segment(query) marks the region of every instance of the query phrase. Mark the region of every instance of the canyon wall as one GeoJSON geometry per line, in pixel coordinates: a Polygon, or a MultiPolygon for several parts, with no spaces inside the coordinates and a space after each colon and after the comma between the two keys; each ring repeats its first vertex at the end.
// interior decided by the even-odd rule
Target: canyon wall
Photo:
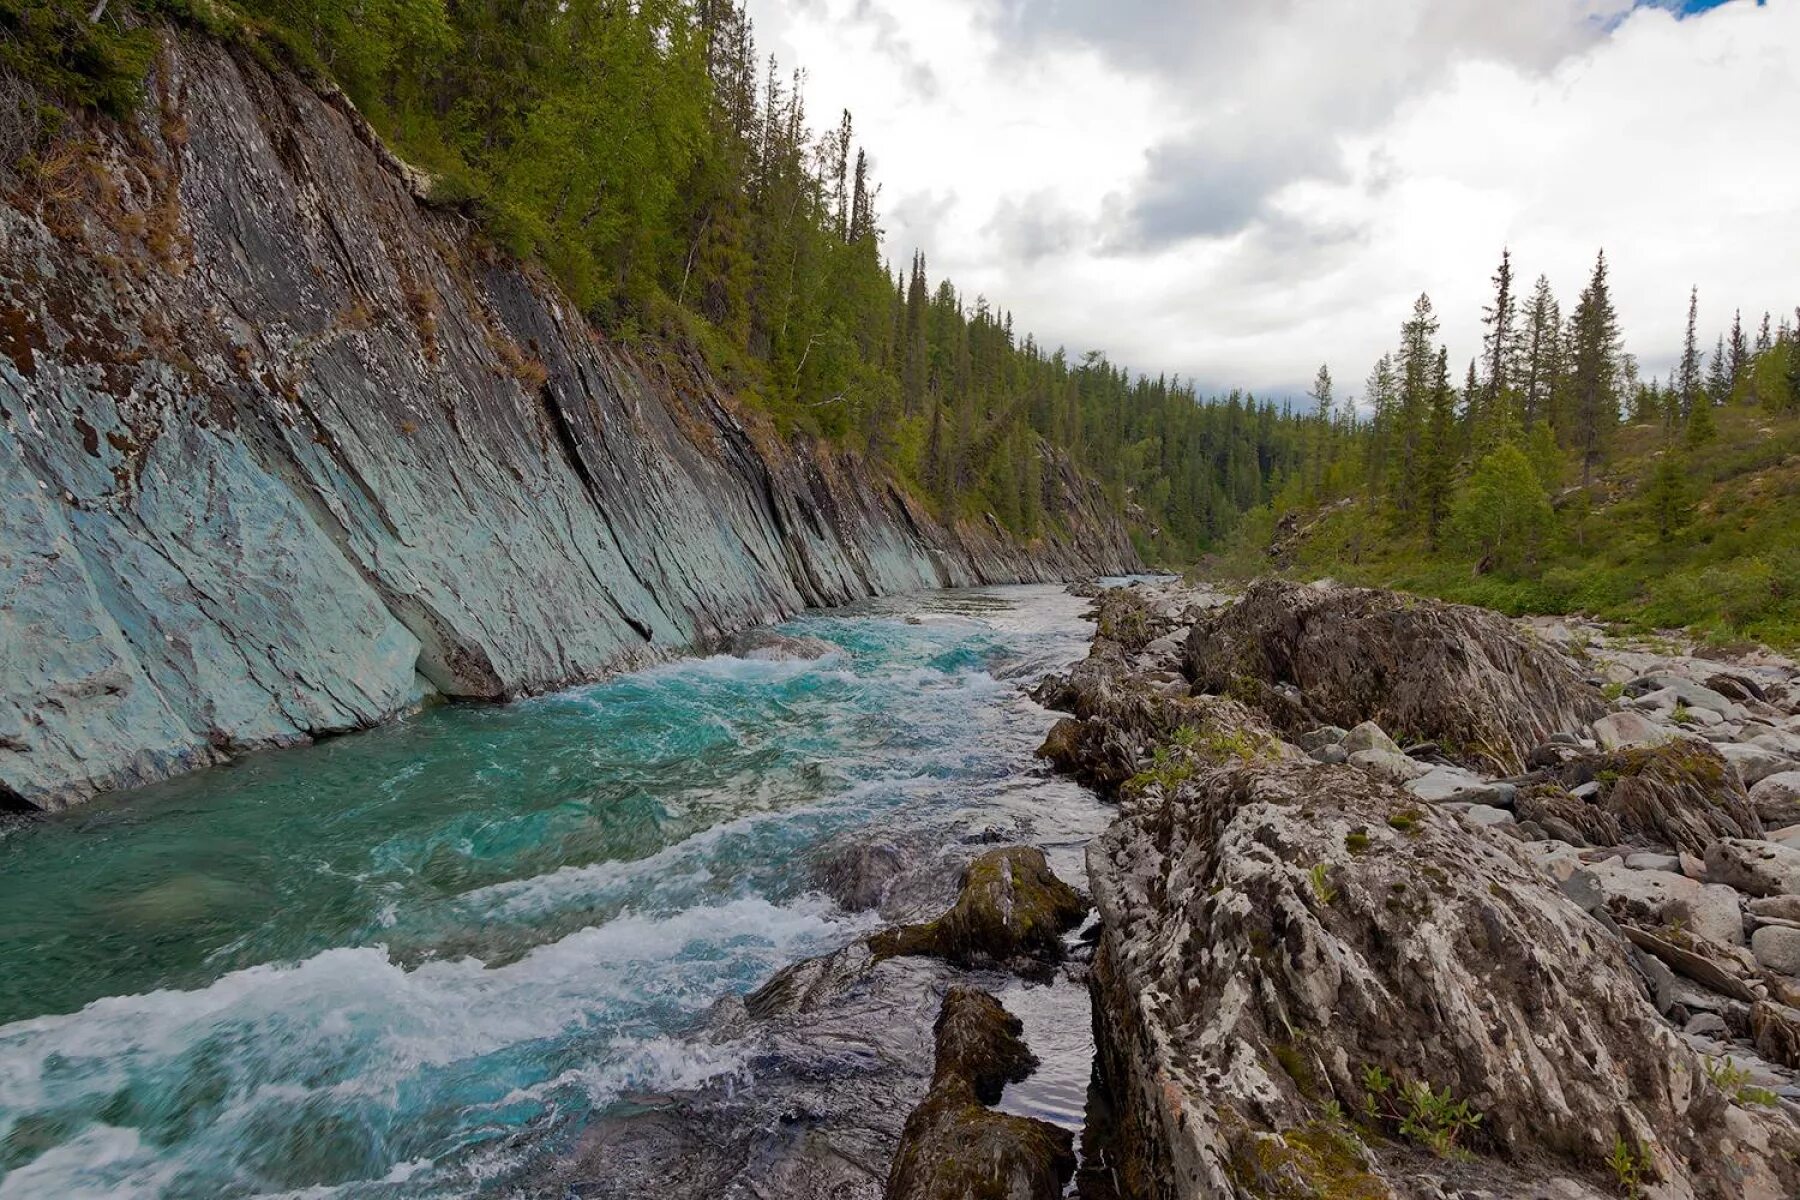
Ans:
{"type": "Polygon", "coordinates": [[[347,103],[214,42],[172,35],[137,116],[122,125],[85,120],[36,166],[8,180],[0,214],[0,807],[52,809],[244,752],[372,725],[434,695],[497,700],[643,664],[802,608],[915,588],[1040,580],[1135,569],[1138,557],[1099,489],[1064,460],[1045,463],[1045,536],[1023,543],[991,520],[942,525],[878,468],[828,446],[782,439],[723,395],[699,363],[611,345],[537,272],[494,250],[467,217],[423,203],[417,175],[390,155],[347,103]]]}

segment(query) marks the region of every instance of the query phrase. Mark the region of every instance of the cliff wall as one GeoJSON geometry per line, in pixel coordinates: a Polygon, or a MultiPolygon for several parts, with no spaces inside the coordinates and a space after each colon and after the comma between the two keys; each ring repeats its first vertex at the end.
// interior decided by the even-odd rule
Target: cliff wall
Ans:
{"type": "Polygon", "coordinates": [[[465,217],[422,204],[411,172],[387,153],[347,104],[213,42],[173,36],[131,123],[83,123],[34,169],[8,180],[0,214],[0,807],[55,808],[252,749],[368,726],[430,694],[495,700],[635,666],[797,609],[908,589],[1049,579],[1133,569],[1138,558],[1098,489],[1064,461],[1047,463],[1045,507],[1054,533],[1024,545],[993,523],[944,527],[871,465],[817,444],[785,442],[738,412],[697,364],[634,354],[606,341],[537,273],[494,251],[465,217]]]}

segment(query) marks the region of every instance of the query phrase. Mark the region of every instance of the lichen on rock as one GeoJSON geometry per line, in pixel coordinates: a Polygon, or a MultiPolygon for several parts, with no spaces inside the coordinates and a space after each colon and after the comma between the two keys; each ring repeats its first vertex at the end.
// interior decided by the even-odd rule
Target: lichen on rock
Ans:
{"type": "Polygon", "coordinates": [[[1105,927],[1095,971],[1103,1072],[1131,1130],[1135,1196],[1329,1195],[1324,1189],[1275,1191],[1247,1176],[1247,1165],[1272,1163],[1291,1174],[1306,1162],[1291,1141],[1322,1122],[1362,1119],[1368,1173],[1406,1195],[1410,1155],[1431,1154],[1430,1138],[1406,1133],[1371,1084],[1371,1071],[1394,1082],[1392,1096],[1429,1085],[1480,1118],[1456,1146],[1479,1157],[1475,1179],[1599,1178],[1617,1138],[1648,1148],[1658,1174],[1684,1194],[1712,1197],[1792,1194],[1800,1185],[1800,1135],[1789,1122],[1742,1107],[1709,1083],[1700,1060],[1653,1010],[1621,944],[1503,843],[1444,813],[1421,812],[1403,791],[1346,768],[1258,762],[1224,766],[1196,776],[1158,806],[1127,814],[1090,849],[1090,873],[1105,927]]]}

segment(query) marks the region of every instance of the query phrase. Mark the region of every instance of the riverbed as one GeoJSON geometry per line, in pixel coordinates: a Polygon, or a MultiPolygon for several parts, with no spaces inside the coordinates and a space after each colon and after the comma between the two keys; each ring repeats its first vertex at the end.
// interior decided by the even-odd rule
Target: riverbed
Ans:
{"type": "MultiPolygon", "coordinates": [[[[684,1037],[720,996],[749,991],[790,961],[838,948],[874,927],[877,917],[845,912],[816,889],[820,854],[865,832],[949,844],[984,833],[1043,846],[1063,878],[1084,882],[1083,848],[1108,817],[1090,793],[1044,773],[1030,757],[1051,720],[1021,689],[1084,654],[1090,631],[1083,602],[1054,586],[918,594],[803,616],[779,628],[835,647],[822,659],[702,657],[507,706],[432,708],[389,726],[299,749],[262,755],[7,829],[0,848],[0,1197],[443,1197],[494,1193],[566,1148],[594,1118],[633,1094],[695,1086],[747,1070],[731,1046],[684,1037]]],[[[1080,1031],[1008,1105],[1075,1124],[1085,1078],[1080,1031]]],[[[1022,1013],[1050,1037],[1069,1023],[1022,1013]]]]}

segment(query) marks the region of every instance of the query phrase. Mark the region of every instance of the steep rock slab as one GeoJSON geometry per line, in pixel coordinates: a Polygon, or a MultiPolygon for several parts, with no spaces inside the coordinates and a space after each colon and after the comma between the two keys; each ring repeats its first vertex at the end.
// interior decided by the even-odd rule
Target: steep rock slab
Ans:
{"type": "Polygon", "coordinates": [[[1105,929],[1094,974],[1102,1073],[1122,1123],[1120,1175],[1129,1198],[1441,1194],[1439,1185],[1478,1186],[1502,1195],[1601,1195],[1612,1187],[1606,1161],[1619,1144],[1642,1153],[1671,1196],[1775,1198],[1800,1191],[1800,1132],[1778,1112],[1740,1105],[1711,1080],[1700,1059],[1655,1014],[1619,940],[1557,892],[1507,845],[1350,768],[1263,763],[1217,768],[1182,784],[1160,805],[1129,812],[1090,849],[1090,875],[1105,929]],[[1474,1152],[1474,1161],[1431,1155],[1433,1148],[1474,1152]],[[1428,1084],[1441,1103],[1422,1106],[1415,1090],[1428,1084]]]}
{"type": "Polygon", "coordinates": [[[1504,775],[1523,771],[1525,756],[1552,733],[1579,728],[1604,713],[1604,702],[1564,653],[1528,637],[1498,613],[1372,589],[1307,586],[1266,580],[1253,585],[1235,605],[1197,623],[1187,638],[1185,668],[1198,689],[1236,696],[1265,710],[1278,727],[1296,734],[1320,725],[1354,726],[1369,719],[1399,736],[1438,742],[1446,752],[1504,775]]]}
{"type": "Polygon", "coordinates": [[[668,356],[647,363],[604,341],[546,280],[493,252],[462,217],[421,207],[401,169],[348,106],[211,41],[171,34],[131,127],[78,118],[67,188],[0,188],[0,801],[50,809],[245,750],[360,727],[407,708],[427,685],[448,696],[496,699],[593,678],[802,608],[913,588],[1068,577],[1135,569],[1137,557],[1097,488],[1062,460],[1046,464],[1046,510],[1053,533],[1028,546],[1003,538],[989,522],[945,528],[866,464],[815,445],[789,445],[731,407],[699,365],[668,356]]]}

